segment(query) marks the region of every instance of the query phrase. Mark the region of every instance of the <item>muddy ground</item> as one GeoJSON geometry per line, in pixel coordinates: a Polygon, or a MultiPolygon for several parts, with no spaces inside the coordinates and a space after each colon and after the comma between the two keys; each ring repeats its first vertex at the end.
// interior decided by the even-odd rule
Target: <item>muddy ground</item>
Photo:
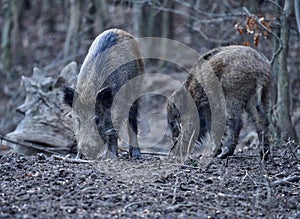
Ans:
{"type": "Polygon", "coordinates": [[[262,163],[257,155],[257,149],[250,149],[239,152],[226,160],[212,159],[188,160],[184,165],[170,158],[152,155],[143,155],[143,159],[131,160],[125,153],[117,160],[109,160],[94,162],[69,158],[64,159],[60,156],[47,156],[43,154],[38,154],[34,156],[27,156],[12,154],[0,155],[0,218],[300,218],[300,148],[289,144],[283,144],[282,146],[272,149],[273,156],[266,162],[262,163]]]}

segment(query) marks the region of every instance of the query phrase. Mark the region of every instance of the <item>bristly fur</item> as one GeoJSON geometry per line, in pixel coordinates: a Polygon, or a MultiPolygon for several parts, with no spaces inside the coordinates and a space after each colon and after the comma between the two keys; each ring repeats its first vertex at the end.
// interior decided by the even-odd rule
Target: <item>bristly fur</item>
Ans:
{"type": "MultiPolygon", "coordinates": [[[[207,90],[212,92],[214,88],[209,77],[210,74],[214,74],[221,84],[225,98],[226,106],[226,127],[224,135],[222,139],[223,148],[219,157],[225,158],[233,154],[235,149],[242,124],[241,114],[244,110],[250,115],[255,124],[263,154],[267,153],[269,145],[268,136],[268,127],[269,123],[268,118],[269,107],[270,79],[271,73],[269,61],[261,54],[252,48],[243,46],[228,46],[211,50],[200,57],[194,68],[191,69],[191,72],[183,86],[191,95],[196,105],[199,116],[200,133],[197,139],[201,142],[211,130],[211,107],[206,93],[201,85],[205,85],[207,90]],[[195,77],[196,74],[202,79],[199,82],[195,77]]],[[[180,123],[180,117],[174,115],[175,110],[172,104],[172,99],[180,94],[178,90],[171,96],[168,107],[167,106],[169,125],[173,133],[177,133],[173,129],[172,124],[180,123]]],[[[173,136],[174,140],[179,136],[173,136]]],[[[187,130],[180,130],[183,132],[187,132],[187,130]]],[[[212,132],[211,138],[214,136],[212,132]]]]}
{"type": "MultiPolygon", "coordinates": [[[[116,107],[112,108],[112,102],[121,87],[134,78],[140,76],[144,73],[144,65],[138,44],[133,35],[119,29],[109,29],[98,35],[90,46],[89,51],[82,65],[77,79],[76,92],[69,88],[64,88],[64,102],[69,106],[75,108],[73,111],[74,121],[74,131],[77,142],[78,150],[83,152],[93,158],[118,157],[118,133],[117,133],[119,122],[122,122],[122,118],[124,106],[128,103],[128,99],[124,97],[124,101],[119,101],[116,107]],[[119,115],[116,108],[121,108],[119,115]],[[72,103],[75,95],[76,103],[72,103]]],[[[132,128],[133,132],[128,131],[130,148],[129,149],[130,156],[135,157],[140,156],[137,139],[137,117],[138,103],[132,106],[129,113],[129,124],[132,128]]],[[[137,89],[143,84],[141,81],[138,85],[133,87],[137,89]]],[[[127,92],[131,95],[131,90],[127,92]]]]}
{"type": "Polygon", "coordinates": [[[118,40],[118,37],[116,33],[112,31],[106,31],[108,32],[104,32],[102,37],[101,37],[95,50],[94,57],[98,56],[100,54],[106,50],[117,44],[118,40]]]}

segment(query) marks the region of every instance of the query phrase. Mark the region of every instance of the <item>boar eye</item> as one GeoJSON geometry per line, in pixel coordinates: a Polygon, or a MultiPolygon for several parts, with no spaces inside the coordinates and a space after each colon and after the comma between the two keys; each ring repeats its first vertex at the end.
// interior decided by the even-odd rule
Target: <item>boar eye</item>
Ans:
{"type": "Polygon", "coordinates": [[[106,87],[102,89],[98,92],[96,100],[96,104],[99,105],[99,104],[105,107],[106,108],[110,108],[112,104],[113,100],[112,91],[109,87],[106,87]]]}
{"type": "Polygon", "coordinates": [[[100,122],[100,121],[99,117],[95,117],[94,120],[96,125],[98,126],[100,122]]]}

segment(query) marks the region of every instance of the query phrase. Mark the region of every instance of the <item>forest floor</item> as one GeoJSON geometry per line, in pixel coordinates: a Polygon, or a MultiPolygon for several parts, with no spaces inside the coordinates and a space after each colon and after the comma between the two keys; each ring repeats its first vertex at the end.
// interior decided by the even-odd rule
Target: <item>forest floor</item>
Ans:
{"type": "MultiPolygon", "coordinates": [[[[125,153],[116,160],[104,160],[96,162],[39,154],[32,156],[19,155],[14,153],[0,154],[0,218],[167,218],[300,218],[300,146],[285,143],[272,148],[272,157],[264,163],[259,160],[257,148],[250,148],[241,152],[238,149],[235,155],[227,159],[189,160],[184,164],[167,157],[144,154],[142,158],[137,160],[129,159],[125,153]]],[[[57,75],[60,71],[69,61],[62,59],[62,50],[68,26],[64,12],[58,10],[56,18],[57,24],[56,32],[49,32],[43,22],[36,22],[37,17],[29,9],[24,16],[24,30],[25,42],[29,42],[26,54],[25,64],[14,67],[18,77],[15,81],[9,82],[1,79],[0,100],[0,135],[4,135],[14,130],[23,116],[15,113],[15,108],[24,102],[24,90],[20,85],[21,75],[30,76],[34,66],[41,68],[46,75],[57,75]]],[[[293,75],[297,75],[294,69],[298,66],[299,48],[298,37],[292,35],[290,43],[289,66],[293,75]]],[[[160,118],[154,119],[153,136],[159,136],[163,122],[160,118]]],[[[297,111],[299,88],[294,85],[292,80],[293,106],[297,111]]],[[[91,41],[81,37],[79,53],[85,54],[91,41]]],[[[193,47],[201,53],[208,50],[213,46],[200,38],[201,46],[193,47]]],[[[120,19],[111,17],[111,22],[120,22],[108,25],[116,27],[124,27],[124,15],[119,13],[120,19]]],[[[182,32],[182,37],[174,39],[184,43],[185,32],[178,28],[180,21],[176,23],[176,30],[182,32]]],[[[294,114],[295,125],[298,131],[300,126],[299,112],[294,114]]],[[[75,58],[79,65],[83,62],[84,54],[75,58]]],[[[151,106],[160,113],[160,109],[154,101],[151,106]]],[[[3,24],[3,14],[0,10],[0,24],[3,24]]],[[[264,49],[272,51],[271,47],[261,44],[264,49]]],[[[148,133],[151,126],[144,128],[143,133],[148,133]]],[[[147,108],[143,108],[144,112],[154,112],[147,108]]],[[[233,28],[232,24],[223,28],[233,28]]],[[[166,146],[168,138],[164,138],[166,146]]],[[[215,29],[211,29],[215,36],[215,29]]],[[[157,87],[163,87],[161,83],[157,87]]]]}
{"type": "Polygon", "coordinates": [[[95,162],[38,154],[34,156],[28,156],[13,154],[0,155],[0,218],[300,218],[300,147],[293,147],[288,143],[272,149],[272,156],[267,162],[261,162],[257,156],[258,152],[255,148],[240,152],[227,159],[211,159],[200,164],[195,160],[191,160],[183,165],[170,158],[146,155],[137,160],[129,159],[125,153],[116,160],[106,160],[95,162]]]}

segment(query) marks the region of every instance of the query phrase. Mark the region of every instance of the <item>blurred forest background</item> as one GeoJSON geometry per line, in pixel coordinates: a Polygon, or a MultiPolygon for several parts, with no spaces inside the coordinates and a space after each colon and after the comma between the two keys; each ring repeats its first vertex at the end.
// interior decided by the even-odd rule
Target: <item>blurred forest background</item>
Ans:
{"type": "MultiPolygon", "coordinates": [[[[79,68],[95,36],[108,28],[121,28],[139,37],[164,37],[179,41],[193,48],[201,54],[213,48],[228,45],[248,45],[265,54],[268,59],[272,60],[273,73],[272,119],[278,138],[297,138],[300,134],[300,43],[299,39],[300,13],[300,0],[227,0],[219,1],[197,0],[56,0],[2,0],[0,12],[1,54],[0,69],[0,135],[4,135],[14,129],[24,116],[15,112],[16,107],[22,103],[25,97],[24,88],[20,87],[21,76],[32,76],[33,67],[38,67],[45,75],[56,76],[66,64],[72,61],[76,61],[79,68]]],[[[176,66],[164,66],[164,72],[173,72],[180,71],[176,66]]],[[[159,64],[154,62],[147,62],[147,68],[159,64]]]]}

